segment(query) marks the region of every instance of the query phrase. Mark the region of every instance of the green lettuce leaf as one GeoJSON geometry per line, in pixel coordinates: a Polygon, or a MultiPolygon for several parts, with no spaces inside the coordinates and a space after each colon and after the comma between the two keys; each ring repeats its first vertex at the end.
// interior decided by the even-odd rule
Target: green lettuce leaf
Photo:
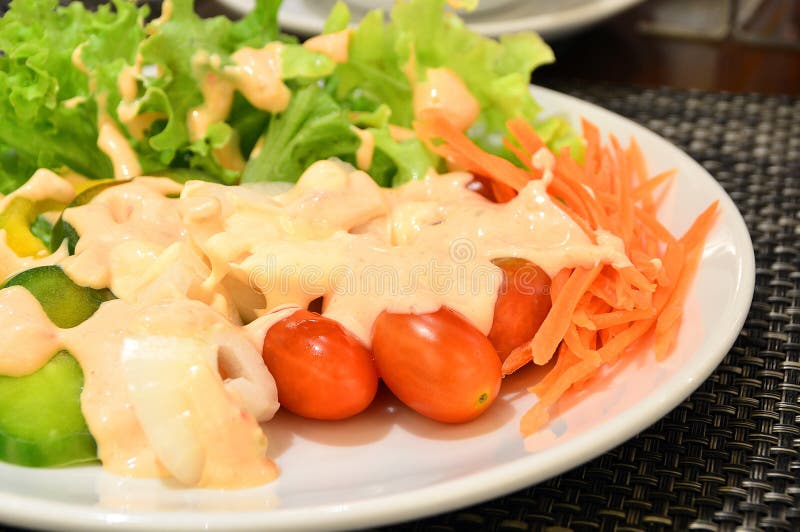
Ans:
{"type": "Polygon", "coordinates": [[[119,0],[90,12],[77,3],[59,8],[56,0],[15,0],[0,22],[0,114],[0,144],[13,150],[19,163],[13,167],[3,164],[3,188],[7,188],[6,183],[20,183],[29,177],[30,168],[45,167],[56,169],[65,166],[95,179],[112,176],[111,162],[97,146],[97,102],[92,98],[88,76],[73,64],[73,52],[80,46],[95,51],[95,65],[105,67],[130,51],[130,41],[125,35],[136,32],[135,21],[146,15],[146,9],[139,10],[133,4],[119,0]]]}
{"type": "Polygon", "coordinates": [[[315,84],[310,84],[295,93],[287,109],[270,120],[260,151],[255,157],[251,157],[242,176],[242,182],[281,181],[295,182],[306,168],[316,161],[332,157],[353,156],[361,141],[351,129],[351,123],[345,111],[336,103],[332,97],[315,84]]]}
{"type": "MultiPolygon", "coordinates": [[[[482,36],[471,30],[458,17],[444,9],[445,0],[411,0],[396,2],[388,22],[379,10],[368,13],[359,24],[352,37],[348,62],[337,67],[333,82],[338,100],[346,102],[357,100],[363,104],[360,110],[369,111],[384,103],[391,108],[391,123],[409,128],[413,120],[412,87],[406,72],[423,80],[426,69],[446,67],[454,71],[466,84],[480,105],[481,114],[467,134],[485,150],[512,158],[502,145],[502,139],[506,132],[505,123],[511,118],[523,118],[545,133],[549,145],[553,150],[565,145],[580,147],[579,138],[563,120],[556,129],[550,124],[539,125],[537,119],[540,109],[528,90],[531,73],[535,68],[555,60],[552,51],[537,34],[528,32],[502,36],[499,41],[482,36]],[[365,107],[363,102],[373,102],[373,108],[365,107]]],[[[337,5],[327,24],[338,28],[346,17],[341,13],[342,7],[337,5]]]]}

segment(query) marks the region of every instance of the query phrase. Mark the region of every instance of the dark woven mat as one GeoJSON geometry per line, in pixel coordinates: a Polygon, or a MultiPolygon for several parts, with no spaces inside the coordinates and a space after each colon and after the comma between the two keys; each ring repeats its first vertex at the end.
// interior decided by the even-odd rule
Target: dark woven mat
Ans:
{"type": "Polygon", "coordinates": [[[745,325],[735,344],[711,378],[666,417],[631,440],[583,466],[541,484],[471,508],[387,529],[401,531],[489,530],[511,532],[534,530],[712,530],[717,531],[800,530],[800,98],[590,86],[584,88],[573,83],[552,86],[627,116],[671,140],[702,164],[725,188],[743,214],[754,243],[756,259],[756,285],[753,303],[745,325]]]}

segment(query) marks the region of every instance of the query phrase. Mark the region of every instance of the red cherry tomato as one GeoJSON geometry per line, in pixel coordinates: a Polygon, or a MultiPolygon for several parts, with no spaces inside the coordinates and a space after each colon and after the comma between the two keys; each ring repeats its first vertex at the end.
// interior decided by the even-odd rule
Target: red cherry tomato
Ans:
{"type": "Polygon", "coordinates": [[[488,408],[499,392],[502,377],[500,361],[486,336],[454,311],[444,307],[436,312],[427,314],[395,314],[384,311],[375,321],[373,333],[373,350],[378,371],[388,388],[405,404],[419,413],[438,421],[453,423],[466,422],[478,416],[488,408]]]}
{"type": "Polygon", "coordinates": [[[364,410],[372,401],[377,391],[378,377],[373,361],[367,348],[335,321],[306,310],[300,310],[272,326],[265,337],[263,348],[263,359],[275,380],[281,405],[297,415],[315,419],[333,420],[347,418],[364,410]]]}
{"type": "Polygon", "coordinates": [[[493,324],[488,337],[501,359],[505,360],[512,350],[530,340],[538,330],[551,308],[550,287],[551,281],[549,277],[541,268],[526,260],[515,258],[496,259],[494,263],[503,270],[504,276],[495,307],[493,324]]]}

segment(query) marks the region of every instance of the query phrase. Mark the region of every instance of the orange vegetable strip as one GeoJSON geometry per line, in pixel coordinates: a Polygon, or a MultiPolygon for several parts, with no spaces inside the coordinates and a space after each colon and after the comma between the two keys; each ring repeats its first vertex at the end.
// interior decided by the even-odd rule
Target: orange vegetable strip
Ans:
{"type": "Polygon", "coordinates": [[[586,329],[596,330],[597,328],[589,314],[588,309],[582,308],[578,308],[575,312],[572,317],[572,322],[577,326],[586,329]]]}
{"type": "Polygon", "coordinates": [[[622,280],[623,280],[642,291],[653,292],[655,289],[655,285],[649,282],[643,274],[633,266],[628,266],[617,270],[622,280]]]}
{"type": "Polygon", "coordinates": [[[600,167],[600,157],[601,149],[600,134],[598,128],[586,119],[581,118],[581,127],[583,136],[586,141],[585,157],[584,157],[586,169],[589,173],[596,174],[600,167]]]}
{"type": "Polygon", "coordinates": [[[590,363],[585,361],[580,361],[569,367],[548,385],[546,395],[540,396],[540,400],[529,410],[523,415],[520,421],[520,431],[526,437],[547,425],[550,419],[549,411],[551,407],[574,383],[584,381],[598,369],[590,363]]]}
{"type": "Polygon", "coordinates": [[[613,363],[620,357],[627,348],[648,332],[655,323],[655,319],[636,321],[629,327],[615,334],[612,333],[608,341],[598,351],[602,359],[607,363],[613,363]]]}
{"type": "Polygon", "coordinates": [[[704,210],[695,220],[688,230],[680,239],[687,249],[701,245],[704,241],[712,226],[716,218],[719,199],[704,210]]]}
{"type": "Polygon", "coordinates": [[[658,276],[663,268],[658,260],[654,263],[652,255],[648,254],[641,250],[637,249],[633,249],[630,253],[630,257],[636,269],[647,279],[648,283],[656,283],[658,276]]]}
{"type": "Polygon", "coordinates": [[[601,314],[592,315],[590,318],[596,329],[603,329],[636,321],[647,319],[651,319],[656,317],[656,310],[653,306],[648,308],[641,308],[630,310],[617,310],[601,314]]]}
{"type": "Polygon", "coordinates": [[[647,229],[652,232],[655,237],[664,242],[671,242],[676,240],[673,234],[663,226],[654,216],[639,208],[635,208],[635,214],[639,221],[642,222],[647,229]]]}
{"type": "Polygon", "coordinates": [[[665,287],[672,286],[677,280],[682,269],[685,256],[684,246],[681,242],[675,241],[667,244],[666,250],[662,258],[662,269],[658,278],[658,284],[665,287]]]}
{"type": "Polygon", "coordinates": [[[568,186],[567,183],[559,179],[555,179],[548,185],[548,193],[553,196],[561,200],[579,216],[588,222],[588,213],[585,205],[579,195],[575,193],[572,187],[568,186]]]}
{"type": "Polygon", "coordinates": [[[695,221],[681,240],[682,244],[690,246],[682,270],[673,290],[659,315],[655,333],[655,349],[657,361],[665,358],[677,335],[678,327],[683,310],[684,302],[702,255],[704,242],[713,225],[717,211],[718,202],[715,202],[704,211],[695,221]]]}
{"type": "Polygon", "coordinates": [[[532,360],[535,364],[542,365],[551,359],[568,328],[574,310],[583,295],[599,273],[603,266],[599,265],[591,269],[581,268],[575,268],[553,303],[550,311],[531,341],[513,350],[503,363],[503,374],[510,374],[532,360]]]}
{"type": "Polygon", "coordinates": [[[653,190],[672,179],[678,172],[674,169],[670,169],[655,176],[649,179],[632,191],[633,200],[638,200],[642,201],[646,209],[648,205],[652,205],[652,200],[651,195],[653,190]]]}
{"type": "Polygon", "coordinates": [[[510,186],[516,190],[520,190],[529,180],[530,176],[522,169],[514,165],[506,159],[490,154],[482,150],[438,112],[428,112],[419,120],[414,122],[413,126],[418,135],[433,152],[438,153],[441,145],[436,145],[435,139],[442,139],[450,149],[446,151],[448,157],[456,163],[468,168],[481,168],[481,174],[490,177],[510,186]]]}
{"type": "Polygon", "coordinates": [[[527,152],[518,146],[514,144],[506,138],[504,138],[503,141],[504,146],[511,151],[520,162],[522,164],[530,171],[533,171],[534,169],[532,162],[532,156],[527,152]]]}
{"type": "Polygon", "coordinates": [[[559,295],[565,284],[572,274],[573,270],[571,269],[561,269],[551,280],[550,291],[551,301],[555,301],[559,295]]]}
{"type": "Polygon", "coordinates": [[[609,274],[604,272],[600,274],[593,284],[590,287],[589,292],[606,303],[610,306],[615,308],[619,306],[617,302],[616,287],[615,282],[610,279],[609,274]]]}
{"type": "Polygon", "coordinates": [[[598,352],[589,348],[585,345],[583,340],[578,332],[578,330],[574,323],[570,323],[564,336],[564,341],[569,349],[577,356],[584,361],[588,362],[596,367],[601,365],[603,361],[602,361],[598,352]]]}
{"type": "Polygon", "coordinates": [[[615,144],[616,157],[620,160],[621,168],[619,197],[620,211],[619,215],[620,221],[620,234],[627,250],[630,248],[633,239],[634,229],[634,201],[631,191],[632,182],[633,178],[628,158],[628,154],[620,148],[618,144],[615,144]]]}
{"type": "Polygon", "coordinates": [[[645,159],[638,143],[635,137],[631,137],[628,147],[626,151],[627,158],[631,166],[638,183],[644,183],[647,179],[648,173],[645,159]]]}
{"type": "Polygon", "coordinates": [[[520,118],[509,120],[506,124],[507,129],[519,143],[524,150],[528,152],[531,156],[536,154],[540,149],[546,147],[544,143],[539,136],[528,122],[520,118]]]}

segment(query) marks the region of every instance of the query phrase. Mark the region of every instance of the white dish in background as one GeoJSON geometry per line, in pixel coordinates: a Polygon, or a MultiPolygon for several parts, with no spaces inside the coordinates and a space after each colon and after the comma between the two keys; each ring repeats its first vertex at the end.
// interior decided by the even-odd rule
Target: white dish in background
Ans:
{"type": "MultiPolygon", "coordinates": [[[[601,21],[637,4],[643,0],[519,0],[505,5],[468,14],[463,17],[472,29],[485,35],[496,36],[503,34],[529,30],[538,32],[544,39],[552,39],[568,35],[601,21]]],[[[286,31],[306,36],[321,32],[325,20],[336,0],[284,0],[279,15],[280,26],[286,31]]],[[[254,0],[216,0],[222,5],[235,12],[246,13],[254,7],[254,0]]],[[[358,18],[358,14],[354,9],[354,18],[358,18]]]]}
{"type": "Polygon", "coordinates": [[[748,312],[754,287],[754,251],[743,219],[720,185],[689,156],[647,129],[599,107],[550,90],[534,87],[531,92],[546,111],[566,114],[575,124],[581,115],[624,140],[635,135],[654,173],[675,167],[679,172],[658,216],[674,233],[682,234],[695,216],[714,200],[720,200],[720,217],[706,244],[703,260],[689,298],[675,352],[664,362],[655,362],[652,351],[628,358],[583,393],[563,397],[549,427],[523,441],[518,432],[518,420],[536,399],[524,389],[537,377],[531,368],[509,378],[495,406],[470,425],[443,425],[421,418],[384,394],[365,414],[344,422],[326,423],[303,420],[281,412],[268,426],[269,452],[283,471],[278,481],[262,487],[239,491],[187,490],[156,480],[118,478],[104,472],[99,466],[38,470],[0,464],[0,521],[21,526],[68,530],[227,530],[312,530],[374,526],[431,515],[491,499],[560,474],[624,442],[674,408],[708,377],[734,342],[748,312]]]}
{"type": "MultiPolygon", "coordinates": [[[[385,10],[391,8],[395,0],[344,0],[351,9],[365,11],[372,9],[380,8],[385,10]]],[[[518,2],[520,0],[480,0],[479,4],[472,13],[478,13],[506,7],[510,4],[518,2]]]]}

